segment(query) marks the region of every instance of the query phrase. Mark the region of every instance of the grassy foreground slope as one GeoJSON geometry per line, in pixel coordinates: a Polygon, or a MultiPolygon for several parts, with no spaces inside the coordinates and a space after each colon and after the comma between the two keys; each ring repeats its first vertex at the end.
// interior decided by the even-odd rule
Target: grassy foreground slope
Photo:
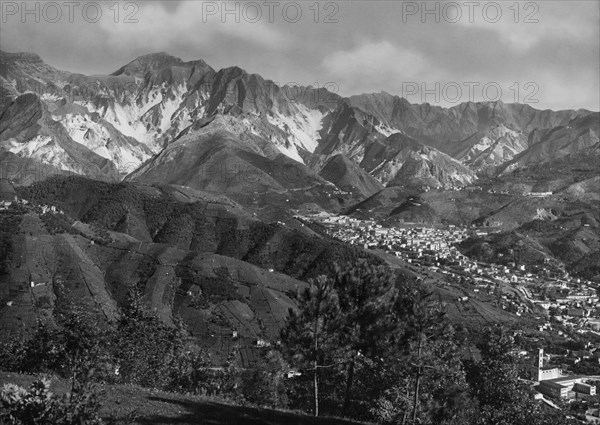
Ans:
{"type": "MultiPolygon", "coordinates": [[[[194,424],[228,425],[232,424],[259,425],[349,425],[359,423],[335,418],[316,418],[302,414],[291,412],[267,409],[235,406],[196,396],[189,396],[127,385],[101,385],[102,395],[100,399],[101,406],[100,415],[107,423],[120,424],[177,424],[181,425],[194,424]]],[[[41,376],[28,375],[5,372],[0,372],[0,385],[11,383],[27,388],[35,380],[41,376]]],[[[60,378],[52,377],[51,392],[57,395],[65,394],[70,388],[69,382],[60,378]]]]}

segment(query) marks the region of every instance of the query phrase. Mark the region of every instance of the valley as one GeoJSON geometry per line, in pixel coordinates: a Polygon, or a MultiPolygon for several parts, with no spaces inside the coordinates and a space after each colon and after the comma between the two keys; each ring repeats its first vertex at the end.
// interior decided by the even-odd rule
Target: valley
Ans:
{"type": "Polygon", "coordinates": [[[479,411],[472,392],[484,382],[472,370],[499,372],[483,360],[502,350],[485,346],[497,338],[505,352],[498,361],[521,386],[516,395],[540,387],[530,373],[541,345],[552,354],[548,360],[569,375],[600,376],[600,368],[591,361],[600,357],[600,112],[587,110],[539,110],[525,104],[497,101],[467,102],[448,107],[412,103],[384,91],[344,97],[319,87],[282,85],[233,65],[217,70],[202,59],[186,61],[163,52],[140,56],[107,75],[86,75],[55,69],[36,54],[0,51],[0,333],[6,358],[35,348],[10,350],[16,340],[28,345],[44,332],[66,332],[65,318],[87,321],[113,338],[94,343],[117,348],[103,364],[103,383],[118,383],[140,341],[130,348],[121,338],[138,325],[159,341],[152,349],[165,349],[163,364],[130,365],[129,383],[147,385],[148,368],[168,365],[162,388],[236,398],[234,402],[287,406],[280,395],[291,396],[293,408],[306,412],[313,408],[311,388],[321,378],[325,411],[348,416],[352,410],[360,420],[381,420],[383,407],[400,405],[416,414],[419,401],[407,403],[414,374],[418,396],[420,378],[425,375],[429,419],[458,387],[470,409],[453,408],[454,417],[479,411]],[[347,407],[365,387],[372,392],[368,407],[347,407]],[[441,396],[432,384],[438,380],[445,386],[441,396]],[[382,391],[372,380],[386,383],[382,391]]]}
{"type": "Polygon", "coordinates": [[[539,111],[525,105],[498,102],[466,103],[450,108],[414,104],[384,92],[344,98],[320,88],[282,86],[237,67],[215,70],[202,60],[186,62],[165,53],[143,55],[108,76],[87,76],[56,70],[34,54],[2,52],[1,87],[8,100],[0,112],[1,170],[5,223],[20,221],[5,244],[12,256],[5,261],[3,311],[6,329],[27,329],[42,317],[52,320],[58,282],[68,283],[71,292],[89,296],[109,321],[115,320],[129,290],[136,287],[164,322],[172,324],[175,316],[183,317],[197,340],[214,347],[222,361],[235,332],[249,352],[257,339],[276,340],[289,308],[295,308],[294,294],[320,273],[330,271],[335,261],[364,256],[394,267],[399,274],[425,281],[464,318],[468,308],[455,300],[471,298],[474,308],[493,320],[513,322],[517,313],[533,318],[544,316],[533,299],[524,299],[515,287],[554,285],[559,279],[579,279],[598,286],[598,218],[599,115],[589,111],[539,111]],[[39,211],[40,205],[54,206],[59,212],[39,211]],[[8,205],[16,195],[18,213],[8,205]],[[35,261],[23,257],[51,256],[35,261]],[[506,302],[506,291],[516,298],[506,302]]]}

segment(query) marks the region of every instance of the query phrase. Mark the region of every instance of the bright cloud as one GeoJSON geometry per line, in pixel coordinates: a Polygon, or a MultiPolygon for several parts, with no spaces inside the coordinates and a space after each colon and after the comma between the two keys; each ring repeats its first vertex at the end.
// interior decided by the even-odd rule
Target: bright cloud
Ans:
{"type": "MultiPolygon", "coordinates": [[[[499,5],[485,9],[481,7],[473,13],[471,22],[466,15],[456,23],[476,31],[481,30],[491,31],[497,34],[501,41],[516,51],[521,53],[529,50],[544,42],[551,43],[557,39],[568,39],[574,42],[580,42],[598,39],[598,7],[594,2],[582,1],[548,1],[544,2],[487,2],[499,5]]],[[[466,10],[462,13],[467,14],[466,10]]]]}
{"type": "Polygon", "coordinates": [[[336,51],[324,58],[321,65],[329,75],[337,79],[341,87],[348,91],[352,92],[367,84],[372,87],[372,91],[377,91],[389,87],[390,81],[403,82],[420,80],[424,78],[433,78],[434,74],[427,59],[420,53],[404,47],[398,47],[385,40],[371,42],[364,42],[352,49],[336,51]]]}
{"type": "Polygon", "coordinates": [[[116,46],[131,43],[137,45],[146,44],[149,51],[165,50],[183,40],[189,43],[193,43],[203,48],[218,48],[225,38],[234,39],[242,43],[255,45],[260,48],[281,50],[290,46],[290,38],[287,34],[279,32],[265,21],[250,22],[240,18],[236,23],[235,15],[227,16],[223,19],[219,10],[215,15],[208,13],[215,2],[187,1],[179,4],[177,8],[173,10],[165,9],[162,4],[155,2],[150,2],[143,5],[139,13],[139,22],[134,24],[115,25],[107,20],[100,23],[108,35],[110,43],[116,46]]]}

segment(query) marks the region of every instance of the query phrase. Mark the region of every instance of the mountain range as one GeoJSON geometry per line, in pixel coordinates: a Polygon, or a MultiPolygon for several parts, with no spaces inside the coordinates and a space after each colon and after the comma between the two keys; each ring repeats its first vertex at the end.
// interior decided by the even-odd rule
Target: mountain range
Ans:
{"type": "MultiPolygon", "coordinates": [[[[194,188],[237,193],[335,187],[340,191],[350,193],[360,201],[386,186],[446,188],[464,187],[481,179],[510,174],[534,164],[548,163],[589,150],[598,150],[598,113],[585,110],[541,111],[528,105],[497,102],[464,103],[448,108],[423,104],[412,104],[402,98],[382,92],[344,98],[319,87],[283,86],[237,67],[216,70],[201,59],[187,62],[162,52],[139,57],[109,75],[86,76],[56,69],[34,54],[0,52],[0,87],[3,99],[0,105],[0,144],[5,161],[32,161],[54,173],[72,173],[109,181],[166,182],[194,188]]],[[[16,182],[31,182],[17,171],[5,176],[16,182]]],[[[20,170],[24,167],[13,164],[5,170],[20,170]]]]}
{"type": "Polygon", "coordinates": [[[447,303],[452,320],[477,327],[493,319],[507,322],[523,320],[491,303],[475,303],[469,316],[454,303],[465,292],[442,276],[385,252],[348,245],[330,237],[320,225],[302,219],[305,213],[333,212],[394,226],[399,223],[493,228],[492,235],[469,239],[458,248],[466,254],[487,261],[508,250],[523,252],[524,262],[552,261],[559,269],[598,278],[599,227],[600,113],[585,110],[543,111],[525,105],[497,102],[465,103],[449,108],[409,102],[385,92],[342,97],[323,88],[281,85],[237,67],[216,70],[202,60],[186,62],[165,53],[141,56],[108,75],[82,75],[56,69],[34,54],[0,52],[0,200],[11,201],[16,197],[29,202],[0,211],[0,330],[12,333],[34,328],[39,320],[56,320],[57,305],[85,298],[110,322],[116,321],[130,291],[137,291],[166,324],[180,316],[196,343],[207,346],[216,365],[224,363],[234,344],[240,345],[245,366],[252,366],[256,339],[275,340],[290,308],[296,308],[295,294],[319,274],[331,274],[335,263],[345,264],[366,256],[371,264],[386,264],[406,279],[418,279],[432,285],[432,292],[447,303]],[[526,196],[541,191],[543,196],[526,196]]]}

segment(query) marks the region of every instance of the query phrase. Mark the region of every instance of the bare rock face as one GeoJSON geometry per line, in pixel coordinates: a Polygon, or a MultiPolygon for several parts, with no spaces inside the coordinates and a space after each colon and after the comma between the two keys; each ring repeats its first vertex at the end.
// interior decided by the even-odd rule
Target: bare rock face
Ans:
{"type": "Polygon", "coordinates": [[[0,139],[3,149],[21,157],[26,157],[63,171],[118,180],[127,176],[152,181],[161,176],[183,184],[198,173],[193,168],[220,160],[251,170],[259,169],[257,183],[232,184],[221,181],[193,183],[194,187],[241,188],[260,185],[278,190],[292,187],[264,173],[265,163],[274,168],[288,166],[297,173],[297,181],[308,184],[339,185],[338,190],[368,196],[385,186],[456,188],[503,173],[510,173],[539,161],[592,148],[598,138],[597,116],[587,111],[541,111],[525,105],[498,102],[464,103],[450,108],[410,103],[405,99],[383,92],[343,98],[322,88],[281,86],[256,74],[251,74],[238,67],[215,70],[202,60],[185,61],[163,52],[141,56],[109,75],[85,76],[55,69],[34,54],[1,52],[0,89],[3,95],[0,107],[0,139]],[[178,158],[179,164],[164,159],[169,155],[178,158]],[[199,162],[189,160],[199,155],[199,162]]]}
{"type": "Polygon", "coordinates": [[[337,154],[330,158],[325,164],[319,173],[321,177],[334,184],[340,189],[348,191],[357,191],[362,198],[366,198],[374,194],[383,189],[383,185],[379,181],[342,154],[337,154]]]}
{"type": "MultiPolygon", "coordinates": [[[[46,106],[36,94],[25,94],[14,100],[0,115],[0,147],[4,150],[15,154],[19,157],[30,158],[40,163],[50,165],[58,169],[75,173],[102,180],[114,181],[119,179],[118,171],[113,163],[73,140],[62,125],[51,118],[46,106]]],[[[47,177],[41,174],[36,176],[34,180],[40,180],[47,177]]],[[[6,163],[5,168],[9,167],[13,168],[18,165],[6,163]]],[[[4,160],[8,162],[10,157],[5,155],[4,160]]],[[[39,173],[34,168],[33,173],[39,173]]]]}
{"type": "Polygon", "coordinates": [[[431,147],[424,145],[412,138],[398,133],[390,136],[383,141],[371,144],[365,153],[361,166],[367,170],[381,181],[389,186],[403,186],[418,187],[425,186],[439,188],[451,188],[456,186],[460,187],[475,181],[475,175],[470,169],[449,156],[431,147]]]}
{"type": "Polygon", "coordinates": [[[571,110],[558,111],[544,110],[537,110],[528,105],[514,103],[509,105],[502,102],[467,102],[448,108],[444,108],[427,104],[411,104],[405,99],[384,92],[350,97],[352,105],[376,117],[384,124],[431,145],[460,160],[460,153],[464,153],[474,144],[478,143],[482,137],[492,135],[494,129],[500,126],[522,133],[526,136],[535,129],[546,129],[566,124],[575,117],[589,115],[590,111],[581,110],[577,111],[571,110]]]}
{"type": "Polygon", "coordinates": [[[583,157],[588,150],[593,156],[593,152],[600,150],[599,138],[600,134],[600,112],[572,119],[567,125],[556,127],[548,131],[532,133],[529,147],[511,160],[501,165],[500,170],[505,173],[519,168],[553,162],[565,157],[577,155],[581,153],[583,157]]]}

